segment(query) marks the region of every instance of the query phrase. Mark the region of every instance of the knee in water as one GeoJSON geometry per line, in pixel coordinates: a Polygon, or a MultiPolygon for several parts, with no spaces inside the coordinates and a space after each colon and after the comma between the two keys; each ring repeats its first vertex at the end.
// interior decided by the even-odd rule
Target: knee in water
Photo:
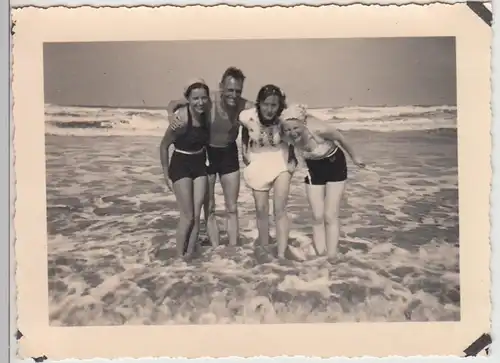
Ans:
{"type": "Polygon", "coordinates": [[[237,204],[228,204],[230,205],[226,205],[226,212],[229,214],[236,214],[237,212],[237,204]]]}
{"type": "Polygon", "coordinates": [[[275,219],[280,219],[284,217],[286,217],[287,213],[286,207],[284,205],[283,207],[279,207],[274,209],[274,213],[275,219]]]}
{"type": "Polygon", "coordinates": [[[313,224],[317,225],[320,224],[324,224],[325,222],[325,217],[323,213],[313,213],[313,217],[312,220],[313,224]]]}
{"type": "Polygon", "coordinates": [[[194,219],[195,217],[193,212],[184,212],[180,214],[180,220],[185,223],[194,223],[194,219]]]}
{"type": "Polygon", "coordinates": [[[334,224],[339,223],[339,216],[337,212],[333,212],[325,214],[324,220],[326,224],[334,224]]]}

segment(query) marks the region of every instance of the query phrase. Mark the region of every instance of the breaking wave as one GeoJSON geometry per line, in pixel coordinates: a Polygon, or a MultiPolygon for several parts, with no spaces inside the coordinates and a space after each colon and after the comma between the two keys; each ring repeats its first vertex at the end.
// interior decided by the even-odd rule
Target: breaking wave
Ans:
{"type": "MultiPolygon", "coordinates": [[[[168,124],[166,110],[148,109],[60,106],[47,104],[45,108],[46,134],[53,135],[96,136],[117,135],[150,135],[159,136],[163,134],[168,124]]],[[[387,132],[394,131],[423,130],[442,129],[442,128],[455,129],[457,121],[457,111],[455,106],[398,106],[396,107],[352,107],[309,109],[310,113],[320,119],[332,124],[340,130],[366,130],[387,132]]]]}

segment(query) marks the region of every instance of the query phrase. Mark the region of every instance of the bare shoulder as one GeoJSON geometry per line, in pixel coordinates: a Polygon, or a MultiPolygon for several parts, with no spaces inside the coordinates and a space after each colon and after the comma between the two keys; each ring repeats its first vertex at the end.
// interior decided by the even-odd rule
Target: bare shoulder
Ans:
{"type": "Polygon", "coordinates": [[[247,110],[255,107],[255,103],[244,98],[241,98],[241,106],[240,106],[242,110],[247,110]]]}
{"type": "Polygon", "coordinates": [[[325,121],[319,119],[313,116],[308,114],[307,119],[307,128],[312,132],[319,134],[327,133],[329,130],[331,126],[325,121]]]}

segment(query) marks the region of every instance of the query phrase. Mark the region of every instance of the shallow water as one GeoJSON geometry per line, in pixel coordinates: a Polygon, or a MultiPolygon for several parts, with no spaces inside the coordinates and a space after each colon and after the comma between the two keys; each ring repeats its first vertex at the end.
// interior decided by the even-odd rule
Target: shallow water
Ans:
{"type": "MultiPolygon", "coordinates": [[[[311,217],[302,182],[305,173],[299,171],[293,179],[290,195],[291,242],[298,254],[309,257],[308,261],[281,263],[267,256],[263,259],[254,255],[252,244],[257,234],[252,196],[243,181],[239,204],[242,247],[221,246],[215,250],[202,246],[200,257],[189,263],[156,255],[159,245],[173,246],[177,217],[175,197],[165,188],[159,160],[158,137],[107,136],[103,137],[46,136],[47,164],[47,198],[50,319],[52,325],[184,324],[195,323],[277,323],[371,321],[451,321],[460,319],[458,224],[457,149],[456,132],[451,130],[393,132],[350,131],[346,134],[370,168],[359,171],[349,163],[349,181],[341,211],[342,228],[339,260],[332,264],[322,258],[311,258],[311,217]]],[[[221,188],[217,183],[217,213],[222,231],[224,211],[221,188]]]]}

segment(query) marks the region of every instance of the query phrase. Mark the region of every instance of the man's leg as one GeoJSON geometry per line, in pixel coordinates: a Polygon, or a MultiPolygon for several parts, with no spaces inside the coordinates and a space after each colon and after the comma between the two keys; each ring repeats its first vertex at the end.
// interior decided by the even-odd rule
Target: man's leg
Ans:
{"type": "Polygon", "coordinates": [[[219,232],[215,214],[215,192],[216,174],[209,174],[207,180],[207,191],[205,195],[204,207],[204,214],[205,218],[208,237],[213,247],[217,247],[220,243],[219,232]]]}
{"type": "Polygon", "coordinates": [[[239,225],[237,204],[240,188],[240,172],[238,169],[237,171],[220,176],[220,179],[225,200],[225,204],[227,216],[227,230],[229,241],[229,245],[234,246],[238,245],[239,233],[239,225]]]}

